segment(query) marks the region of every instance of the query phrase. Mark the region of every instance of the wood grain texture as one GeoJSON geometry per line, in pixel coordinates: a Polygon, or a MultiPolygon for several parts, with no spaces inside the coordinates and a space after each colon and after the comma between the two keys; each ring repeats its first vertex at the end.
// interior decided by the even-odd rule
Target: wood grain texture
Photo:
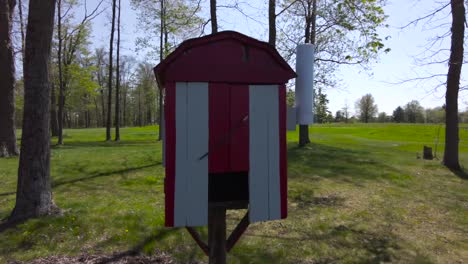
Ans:
{"type": "Polygon", "coordinates": [[[175,159],[175,185],[174,226],[202,226],[207,224],[208,220],[208,160],[199,158],[208,151],[208,139],[209,135],[208,126],[208,83],[189,83],[181,82],[176,84],[175,91],[176,102],[175,119],[176,126],[175,159]]]}
{"type": "Polygon", "coordinates": [[[250,164],[249,181],[250,203],[250,221],[253,222],[276,219],[280,219],[280,193],[279,170],[279,122],[278,85],[251,85],[249,89],[249,124],[250,142],[249,146],[250,164]]]}

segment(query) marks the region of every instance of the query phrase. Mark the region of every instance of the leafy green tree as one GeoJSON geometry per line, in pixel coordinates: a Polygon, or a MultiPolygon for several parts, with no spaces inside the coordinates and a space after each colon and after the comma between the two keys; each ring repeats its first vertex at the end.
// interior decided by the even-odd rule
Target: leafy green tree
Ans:
{"type": "MultiPolygon", "coordinates": [[[[321,88],[319,88],[315,97],[315,103],[314,107],[315,113],[315,121],[318,123],[325,123],[329,121],[331,113],[328,109],[328,105],[329,101],[327,98],[327,95],[323,93],[321,88]]],[[[333,119],[332,117],[331,120],[333,119]]]]}
{"type": "MultiPolygon", "coordinates": [[[[67,95],[70,76],[68,68],[74,63],[76,62],[77,54],[83,51],[89,43],[88,39],[89,39],[91,28],[91,22],[100,12],[100,8],[103,0],[101,0],[89,13],[86,7],[82,18],[78,23],[74,22],[75,8],[79,7],[78,2],[71,0],[57,0],[57,28],[55,37],[57,45],[56,50],[56,61],[58,68],[58,75],[57,73],[59,87],[58,108],[57,114],[58,128],[58,145],[63,144],[63,125],[65,117],[66,93],[67,95]]],[[[55,95],[55,86],[52,86],[53,89],[51,93],[55,95]]]]}
{"type": "Polygon", "coordinates": [[[378,108],[372,95],[370,94],[366,94],[356,101],[356,110],[358,113],[359,118],[361,122],[367,123],[371,121],[376,115],[378,111],[378,108]]]}
{"type": "MultiPolygon", "coordinates": [[[[201,1],[189,0],[132,0],[131,2],[135,9],[138,10],[139,29],[145,33],[145,37],[139,37],[136,44],[139,49],[149,50],[149,56],[155,59],[159,57],[160,62],[181,42],[186,39],[203,33],[204,27],[206,24],[199,15],[201,11],[201,1]],[[153,43],[159,37],[159,46],[153,43]]],[[[213,33],[217,31],[216,8],[216,1],[211,1],[211,20],[213,33]]],[[[163,98],[162,89],[159,89],[158,102],[158,108],[162,110],[163,98]]],[[[158,122],[162,121],[162,111],[158,110],[160,114],[158,122]]],[[[161,128],[159,131],[159,141],[163,137],[161,128]]]]}
{"type": "Polygon", "coordinates": [[[388,118],[386,113],[385,112],[381,112],[378,114],[377,121],[380,123],[384,123],[388,121],[388,118]]]}
{"type": "Polygon", "coordinates": [[[289,107],[294,107],[295,103],[295,91],[291,89],[288,88],[286,94],[286,99],[288,108],[289,107]]]}
{"type": "Polygon", "coordinates": [[[335,122],[343,122],[344,120],[344,115],[342,111],[341,110],[337,110],[339,111],[336,111],[335,118],[335,122]]]}
{"type": "Polygon", "coordinates": [[[152,68],[153,66],[147,62],[143,62],[138,64],[136,71],[136,78],[135,82],[136,86],[133,92],[133,95],[135,99],[135,109],[134,113],[136,125],[141,126],[152,124],[155,122],[156,113],[155,113],[156,84],[152,68]]]}
{"type": "Polygon", "coordinates": [[[417,100],[412,100],[412,101],[406,104],[404,108],[405,118],[406,121],[410,123],[423,123],[424,121],[424,109],[419,103],[417,100]]]}
{"type": "Polygon", "coordinates": [[[392,118],[394,122],[398,123],[405,122],[405,114],[404,109],[400,106],[398,106],[393,112],[392,118]]]}
{"type": "Polygon", "coordinates": [[[437,107],[433,108],[427,108],[425,111],[426,122],[429,123],[445,123],[445,111],[444,107],[437,107]]]}
{"type": "MultiPolygon", "coordinates": [[[[335,73],[337,69],[336,65],[342,64],[366,66],[377,57],[378,53],[390,51],[384,47],[382,38],[377,32],[378,28],[385,26],[386,15],[383,10],[384,0],[363,1],[359,0],[345,0],[341,1],[331,0],[284,0],[279,4],[282,10],[275,15],[275,1],[269,1],[269,42],[273,45],[276,41],[277,29],[271,27],[278,27],[279,33],[277,47],[287,60],[294,61],[297,43],[312,43],[315,47],[315,87],[329,88],[336,85],[335,73]],[[283,13],[278,26],[276,22],[276,17],[283,13]]],[[[310,143],[308,125],[301,125],[299,132],[299,146],[310,143]]]]}
{"type": "Polygon", "coordinates": [[[343,118],[345,123],[348,123],[350,116],[349,110],[349,106],[346,100],[345,104],[341,110],[343,114],[343,118]]]}
{"type": "Polygon", "coordinates": [[[279,31],[278,48],[285,58],[294,61],[296,45],[300,43],[311,43],[315,45],[315,63],[316,85],[327,87],[335,85],[335,73],[339,64],[368,66],[371,62],[376,60],[380,53],[390,51],[384,45],[384,38],[377,33],[379,29],[387,26],[385,22],[387,17],[384,12],[383,7],[386,1],[382,0],[365,1],[359,0],[345,0],[341,1],[331,0],[285,0],[280,3],[280,6],[287,9],[281,17],[278,27],[279,31]]]}
{"type": "Polygon", "coordinates": [[[138,13],[138,28],[146,34],[142,37],[137,38],[137,48],[145,50],[149,50],[149,56],[156,61],[160,58],[159,54],[163,54],[163,59],[180,43],[185,39],[200,35],[201,30],[204,22],[200,15],[201,9],[200,1],[190,0],[131,0],[131,3],[138,13]],[[163,44],[159,45],[155,44],[155,39],[162,39],[163,44]]]}

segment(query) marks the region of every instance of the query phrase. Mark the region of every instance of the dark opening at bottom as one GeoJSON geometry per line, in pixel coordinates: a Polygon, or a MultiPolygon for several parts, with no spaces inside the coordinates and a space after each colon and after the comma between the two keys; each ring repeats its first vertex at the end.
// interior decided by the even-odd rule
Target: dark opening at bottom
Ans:
{"type": "Polygon", "coordinates": [[[210,203],[231,203],[242,204],[245,209],[247,205],[249,200],[248,172],[233,172],[229,173],[209,173],[209,196],[208,198],[210,203]]]}

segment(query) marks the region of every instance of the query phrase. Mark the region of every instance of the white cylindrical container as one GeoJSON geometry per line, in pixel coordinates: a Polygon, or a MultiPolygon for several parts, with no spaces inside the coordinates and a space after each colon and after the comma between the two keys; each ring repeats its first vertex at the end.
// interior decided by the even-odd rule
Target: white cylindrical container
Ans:
{"type": "Polygon", "coordinates": [[[314,45],[310,44],[301,44],[297,46],[296,61],[296,72],[298,76],[296,79],[295,90],[295,100],[297,111],[297,120],[298,124],[304,125],[313,123],[314,115],[313,107],[314,105],[314,94],[313,90],[314,70],[314,45]]]}

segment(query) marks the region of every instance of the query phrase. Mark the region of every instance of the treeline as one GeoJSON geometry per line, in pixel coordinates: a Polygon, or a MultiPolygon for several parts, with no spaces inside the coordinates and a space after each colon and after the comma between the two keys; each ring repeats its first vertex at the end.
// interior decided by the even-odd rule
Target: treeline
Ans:
{"type": "MultiPolygon", "coordinates": [[[[63,123],[64,128],[79,128],[106,127],[107,99],[108,90],[106,81],[107,75],[107,53],[101,48],[87,55],[82,54],[78,55],[79,59],[67,68],[69,76],[64,106],[63,123]]],[[[153,65],[143,62],[138,62],[132,57],[125,56],[121,58],[120,71],[120,88],[119,95],[120,113],[119,117],[121,126],[142,126],[159,123],[159,109],[157,104],[158,96],[156,83],[152,69],[153,65]]],[[[16,87],[16,126],[21,129],[23,113],[23,81],[19,80],[16,87]]],[[[51,67],[51,81],[53,90],[57,89],[59,83],[55,67],[51,67]]],[[[51,106],[51,127],[57,126],[57,106],[51,106]]],[[[56,91],[52,96],[56,98],[50,101],[58,103],[58,95],[56,91]]],[[[115,100],[112,100],[112,117],[115,113],[115,100]]]]}
{"type": "MultiPolygon", "coordinates": [[[[91,48],[92,20],[103,12],[102,1],[98,3],[94,9],[86,12],[79,17],[78,13],[83,8],[78,2],[62,0],[57,2],[57,14],[54,21],[55,26],[53,38],[49,72],[49,79],[51,83],[51,117],[50,124],[52,135],[57,136],[59,127],[68,128],[79,128],[102,127],[106,126],[109,97],[108,98],[109,60],[109,53],[107,47],[91,48]]],[[[112,69],[112,86],[115,90],[118,77],[120,87],[119,91],[118,102],[114,101],[116,97],[111,98],[111,116],[115,117],[115,104],[119,104],[119,120],[120,126],[142,126],[159,123],[159,108],[157,103],[159,94],[152,69],[154,65],[147,62],[140,62],[133,56],[119,56],[119,67],[115,67],[118,58],[114,55],[112,59],[114,67],[112,69]]],[[[23,81],[21,77],[16,84],[16,109],[15,122],[17,127],[21,129],[23,114],[23,81]]],[[[22,48],[17,44],[18,51],[22,48]]],[[[116,121],[112,119],[113,127],[116,121]]],[[[20,23],[17,27],[21,27],[20,23]]]]}
{"type": "MultiPolygon", "coordinates": [[[[335,122],[352,123],[360,122],[365,123],[377,122],[382,123],[392,122],[397,123],[435,123],[433,124],[445,123],[445,106],[440,106],[432,108],[425,108],[420,105],[419,101],[413,100],[402,106],[397,106],[390,116],[384,112],[379,112],[378,107],[372,95],[367,93],[355,102],[354,114],[351,112],[350,107],[347,103],[339,110],[334,115],[329,111],[328,106],[329,101],[326,94],[321,91],[321,89],[317,89],[315,96],[315,103],[314,107],[315,113],[315,123],[331,123],[335,122]]],[[[465,111],[459,112],[459,123],[468,123],[468,107],[465,111]]],[[[288,97],[288,105],[294,106],[294,91],[289,90],[288,97]]]]}

